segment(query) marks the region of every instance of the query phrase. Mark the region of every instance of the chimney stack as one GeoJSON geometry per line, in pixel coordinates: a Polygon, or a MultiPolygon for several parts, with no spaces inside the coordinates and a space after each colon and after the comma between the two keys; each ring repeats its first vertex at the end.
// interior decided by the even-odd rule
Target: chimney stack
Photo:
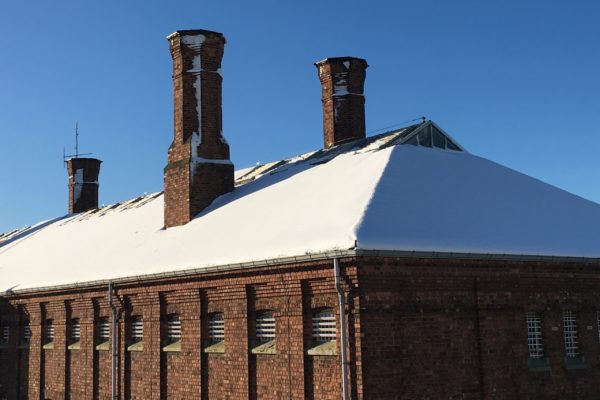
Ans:
{"type": "Polygon", "coordinates": [[[164,188],[165,196],[164,223],[167,228],[185,224],[206,207],[217,197],[234,189],[234,169],[230,159],[229,146],[222,133],[221,89],[222,85],[221,62],[226,41],[221,33],[203,30],[181,30],[168,36],[173,64],[174,108],[174,139],[168,151],[168,163],[164,171],[164,188]]]}
{"type": "Polygon", "coordinates": [[[330,148],[336,145],[366,137],[365,129],[364,90],[364,82],[368,65],[365,59],[350,57],[336,57],[323,60],[316,63],[322,88],[323,125],[324,129],[324,148],[330,148]]]}
{"type": "Polygon", "coordinates": [[[98,208],[98,189],[99,185],[98,180],[101,161],[93,158],[72,158],[66,161],[69,178],[69,213],[79,213],[98,208]]]}

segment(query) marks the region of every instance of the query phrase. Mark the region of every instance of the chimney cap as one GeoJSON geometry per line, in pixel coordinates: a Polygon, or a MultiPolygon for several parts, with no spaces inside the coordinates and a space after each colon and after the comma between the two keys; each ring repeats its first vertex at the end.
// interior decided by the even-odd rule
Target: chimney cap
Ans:
{"type": "Polygon", "coordinates": [[[364,64],[364,68],[368,67],[367,61],[365,59],[349,56],[346,56],[342,57],[331,57],[315,62],[314,65],[318,67],[324,64],[331,63],[342,63],[348,61],[353,62],[351,61],[358,62],[364,64]]]}
{"type": "Polygon", "coordinates": [[[178,36],[193,36],[202,35],[214,37],[218,37],[222,38],[225,43],[226,40],[222,33],[214,31],[207,30],[201,29],[194,29],[192,30],[178,30],[167,36],[167,40],[170,40],[178,36]]]}

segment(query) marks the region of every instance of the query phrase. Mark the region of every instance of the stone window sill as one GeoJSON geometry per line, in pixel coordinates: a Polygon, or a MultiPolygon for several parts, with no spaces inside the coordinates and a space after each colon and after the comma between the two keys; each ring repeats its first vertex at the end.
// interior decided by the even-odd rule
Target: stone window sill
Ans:
{"type": "Polygon", "coordinates": [[[335,340],[325,342],[317,342],[313,343],[311,347],[305,352],[311,356],[337,356],[337,345],[335,340]]]}
{"type": "Polygon", "coordinates": [[[95,350],[102,351],[109,351],[110,349],[110,341],[105,341],[95,346],[95,350]]]}
{"type": "Polygon", "coordinates": [[[172,343],[171,343],[164,346],[162,349],[163,352],[181,352],[181,341],[177,341],[172,343]]]}
{"type": "Polygon", "coordinates": [[[548,358],[529,358],[528,363],[528,367],[529,371],[536,372],[540,372],[549,371],[551,370],[548,358]]]}
{"type": "Polygon", "coordinates": [[[43,350],[50,350],[54,349],[54,342],[49,342],[45,344],[42,347],[43,350]]]}
{"type": "Polygon", "coordinates": [[[565,360],[566,368],[569,370],[583,369],[587,368],[585,356],[580,356],[576,357],[566,357],[565,360]]]}
{"type": "Polygon", "coordinates": [[[214,343],[209,345],[203,349],[204,354],[205,353],[225,353],[225,345],[224,341],[219,341],[221,342],[214,343]]]}
{"type": "Polygon", "coordinates": [[[74,343],[73,343],[66,348],[69,350],[73,350],[77,351],[81,349],[81,344],[80,342],[76,342],[74,343]]]}
{"type": "Polygon", "coordinates": [[[143,341],[139,341],[139,342],[134,343],[127,347],[127,351],[134,352],[139,352],[143,351],[143,341]]]}
{"type": "Polygon", "coordinates": [[[252,348],[251,351],[252,354],[276,354],[276,340],[270,340],[272,341],[254,343],[252,348]]]}

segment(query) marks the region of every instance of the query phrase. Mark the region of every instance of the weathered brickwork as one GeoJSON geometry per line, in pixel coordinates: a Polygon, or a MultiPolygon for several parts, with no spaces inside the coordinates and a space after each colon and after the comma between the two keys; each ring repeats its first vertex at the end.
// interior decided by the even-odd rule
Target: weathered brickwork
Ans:
{"type": "Polygon", "coordinates": [[[471,398],[477,399],[598,399],[596,383],[600,381],[598,328],[596,313],[600,308],[600,267],[597,263],[584,265],[552,263],[391,259],[374,258],[360,260],[359,277],[361,292],[361,313],[364,398],[409,399],[471,398]],[[537,310],[542,316],[545,351],[550,363],[550,371],[529,371],[525,312],[537,310]],[[584,369],[570,370],[566,368],[562,321],[562,313],[565,309],[574,310],[578,316],[580,349],[588,364],[584,369]]]}
{"type": "Polygon", "coordinates": [[[78,213],[98,208],[99,176],[101,161],[93,158],[72,158],[66,161],[69,180],[69,213],[78,213]]]}
{"type": "MultiPolygon", "coordinates": [[[[305,355],[312,344],[310,329],[312,310],[321,307],[329,307],[337,311],[332,261],[322,262],[299,263],[270,268],[205,275],[176,280],[168,280],[116,286],[116,303],[119,309],[117,356],[118,392],[120,399],[282,399],[339,399],[341,394],[341,379],[339,341],[337,355],[305,355]],[[276,352],[272,354],[252,354],[251,350],[256,344],[255,317],[256,311],[272,310],[276,319],[276,352]],[[208,345],[208,315],[216,312],[223,313],[225,325],[224,352],[204,352],[208,345]],[[181,347],[176,351],[167,351],[167,316],[176,314],[180,317],[182,334],[181,347]],[[143,323],[143,347],[131,350],[130,319],[141,315],[143,323]]],[[[94,289],[23,296],[2,302],[0,317],[7,320],[17,318],[19,307],[26,307],[32,330],[31,343],[18,354],[29,354],[29,359],[0,377],[1,389],[12,399],[109,399],[111,391],[111,351],[97,350],[99,333],[97,324],[101,318],[109,316],[106,287],[94,289]],[[79,350],[70,349],[69,322],[77,317],[82,325],[79,350]],[[42,335],[43,325],[51,319],[54,324],[53,348],[49,349],[42,335]],[[28,375],[21,386],[15,384],[17,373],[28,375]]],[[[350,298],[357,295],[355,260],[347,259],[342,262],[345,267],[345,288],[350,298]]],[[[13,365],[12,360],[17,359],[16,346],[0,350],[0,365],[13,365]]],[[[356,381],[356,365],[360,364],[360,352],[355,348],[349,351],[356,381]]],[[[351,332],[353,337],[359,334],[358,327],[351,332]]]]}
{"type": "Polygon", "coordinates": [[[226,39],[220,33],[202,30],[178,31],[169,37],[171,55],[173,60],[174,114],[174,139],[168,151],[168,164],[164,169],[165,192],[165,227],[171,227],[185,224],[206,207],[217,197],[232,190],[234,186],[234,168],[230,161],[229,146],[222,134],[222,76],[220,70],[226,39]]]}
{"type": "Polygon", "coordinates": [[[324,147],[329,148],[345,142],[365,138],[365,108],[364,85],[366,74],[367,62],[363,59],[351,57],[327,58],[315,64],[317,68],[322,87],[323,128],[324,134],[324,147]]]}
{"type": "MultiPolygon", "coordinates": [[[[342,259],[343,283],[348,302],[346,312],[349,335],[349,377],[352,399],[597,399],[597,384],[600,380],[600,349],[597,314],[600,309],[600,264],[360,257],[342,259]],[[533,310],[541,315],[545,355],[549,361],[549,370],[538,371],[530,369],[525,313],[533,310]],[[578,322],[578,345],[586,364],[574,370],[566,366],[562,316],[566,310],[576,313],[578,322]]],[[[332,260],[325,260],[194,276],[143,283],[116,285],[116,303],[119,309],[117,365],[119,399],[341,399],[341,379],[338,301],[334,286],[332,260]],[[337,355],[308,355],[307,350],[314,345],[311,334],[314,311],[327,308],[337,312],[337,355]],[[252,354],[256,343],[256,315],[263,311],[272,311],[276,321],[276,350],[274,354],[252,354]],[[213,313],[224,314],[224,352],[208,352],[208,317],[213,313]],[[174,313],[180,317],[182,337],[180,350],[167,351],[167,318],[174,313]],[[141,315],[143,323],[143,348],[130,351],[130,319],[141,315]]],[[[0,392],[8,399],[110,399],[110,351],[96,350],[99,318],[110,316],[105,287],[87,290],[25,295],[2,301],[0,319],[9,323],[14,333],[25,319],[31,323],[32,337],[28,347],[18,346],[18,336],[13,334],[9,345],[0,349],[0,392]],[[80,350],[69,350],[68,321],[78,317],[81,324],[80,350]],[[41,335],[44,322],[51,318],[55,325],[54,348],[44,350],[41,335]]]]}

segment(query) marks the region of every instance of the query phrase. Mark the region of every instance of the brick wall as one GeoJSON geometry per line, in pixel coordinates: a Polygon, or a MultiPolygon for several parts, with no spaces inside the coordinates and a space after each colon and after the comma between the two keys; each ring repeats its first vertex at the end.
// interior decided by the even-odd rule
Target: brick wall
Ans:
{"type": "MultiPolygon", "coordinates": [[[[341,399],[341,377],[338,340],[338,355],[307,356],[304,352],[311,346],[310,329],[311,311],[325,305],[337,311],[332,261],[286,265],[268,269],[205,275],[183,280],[173,280],[116,287],[119,310],[118,351],[119,399],[214,399],[219,398],[242,399],[341,399]],[[276,319],[276,354],[252,354],[251,349],[256,343],[255,323],[256,311],[272,310],[276,319]],[[208,333],[208,314],[222,311],[225,323],[225,351],[221,353],[206,353],[208,333]],[[179,314],[183,338],[180,351],[166,352],[166,317],[171,314],[179,314]],[[143,317],[143,351],[129,351],[129,320],[135,314],[143,317]]],[[[21,362],[12,374],[1,374],[0,379],[1,389],[17,393],[15,374],[25,374],[27,391],[20,393],[20,398],[110,399],[110,351],[96,350],[98,332],[96,324],[100,318],[109,315],[106,287],[93,290],[48,294],[15,298],[3,305],[0,312],[1,318],[17,316],[17,307],[26,307],[32,329],[31,344],[20,354],[30,354],[26,369],[21,362]],[[53,319],[55,328],[54,349],[43,349],[41,337],[43,321],[53,319]],[[80,350],[70,350],[68,320],[79,318],[81,326],[80,350]]],[[[351,293],[356,282],[354,262],[350,259],[343,261],[346,266],[346,289],[351,293]]],[[[16,354],[14,349],[9,352],[0,349],[0,365],[10,365],[16,354]]],[[[354,348],[351,352],[354,364],[358,363],[360,352],[354,348]]]]}
{"type": "MultiPolygon", "coordinates": [[[[489,261],[362,257],[343,260],[343,284],[348,302],[346,310],[349,339],[349,374],[353,399],[597,399],[597,383],[600,379],[597,313],[600,309],[600,265],[489,261]],[[525,315],[529,310],[540,313],[548,371],[530,371],[525,315]],[[566,309],[577,314],[580,352],[585,358],[584,368],[570,369],[566,367],[562,315],[566,309]]],[[[341,399],[341,382],[338,309],[331,261],[294,264],[116,287],[119,307],[118,342],[119,399],[341,399]],[[337,356],[308,355],[306,350],[313,346],[311,334],[312,314],[323,307],[334,309],[337,316],[337,356]],[[276,354],[252,354],[256,342],[255,319],[258,312],[271,310],[276,319],[276,354]],[[225,320],[225,352],[203,352],[207,346],[209,313],[222,312],[225,320]],[[167,315],[179,314],[183,338],[180,351],[164,352],[167,315]],[[142,315],[144,328],[143,351],[128,351],[129,321],[132,315],[142,315]]],[[[14,337],[10,347],[0,350],[0,392],[12,399],[39,399],[41,387],[48,398],[67,398],[67,391],[76,399],[108,399],[110,395],[110,352],[93,350],[94,321],[109,314],[105,288],[87,291],[34,295],[4,300],[0,309],[0,318],[14,325],[26,316],[30,320],[33,335],[28,349],[16,349],[14,337]],[[80,351],[66,350],[69,318],[80,318],[82,330],[80,351]],[[55,323],[55,349],[43,349],[40,337],[42,322],[51,317],[55,323]]]]}
{"type": "Polygon", "coordinates": [[[442,398],[459,399],[598,399],[597,386],[591,383],[600,381],[598,329],[596,313],[600,308],[600,265],[585,265],[445,260],[390,259],[373,258],[361,260],[359,267],[361,298],[361,310],[364,398],[391,399],[435,399],[442,398]],[[550,371],[533,372],[529,370],[525,312],[538,309],[542,316],[546,353],[550,361],[550,371]],[[566,309],[574,310],[578,313],[580,347],[587,360],[587,368],[573,370],[566,369],[561,312],[566,309]]]}

